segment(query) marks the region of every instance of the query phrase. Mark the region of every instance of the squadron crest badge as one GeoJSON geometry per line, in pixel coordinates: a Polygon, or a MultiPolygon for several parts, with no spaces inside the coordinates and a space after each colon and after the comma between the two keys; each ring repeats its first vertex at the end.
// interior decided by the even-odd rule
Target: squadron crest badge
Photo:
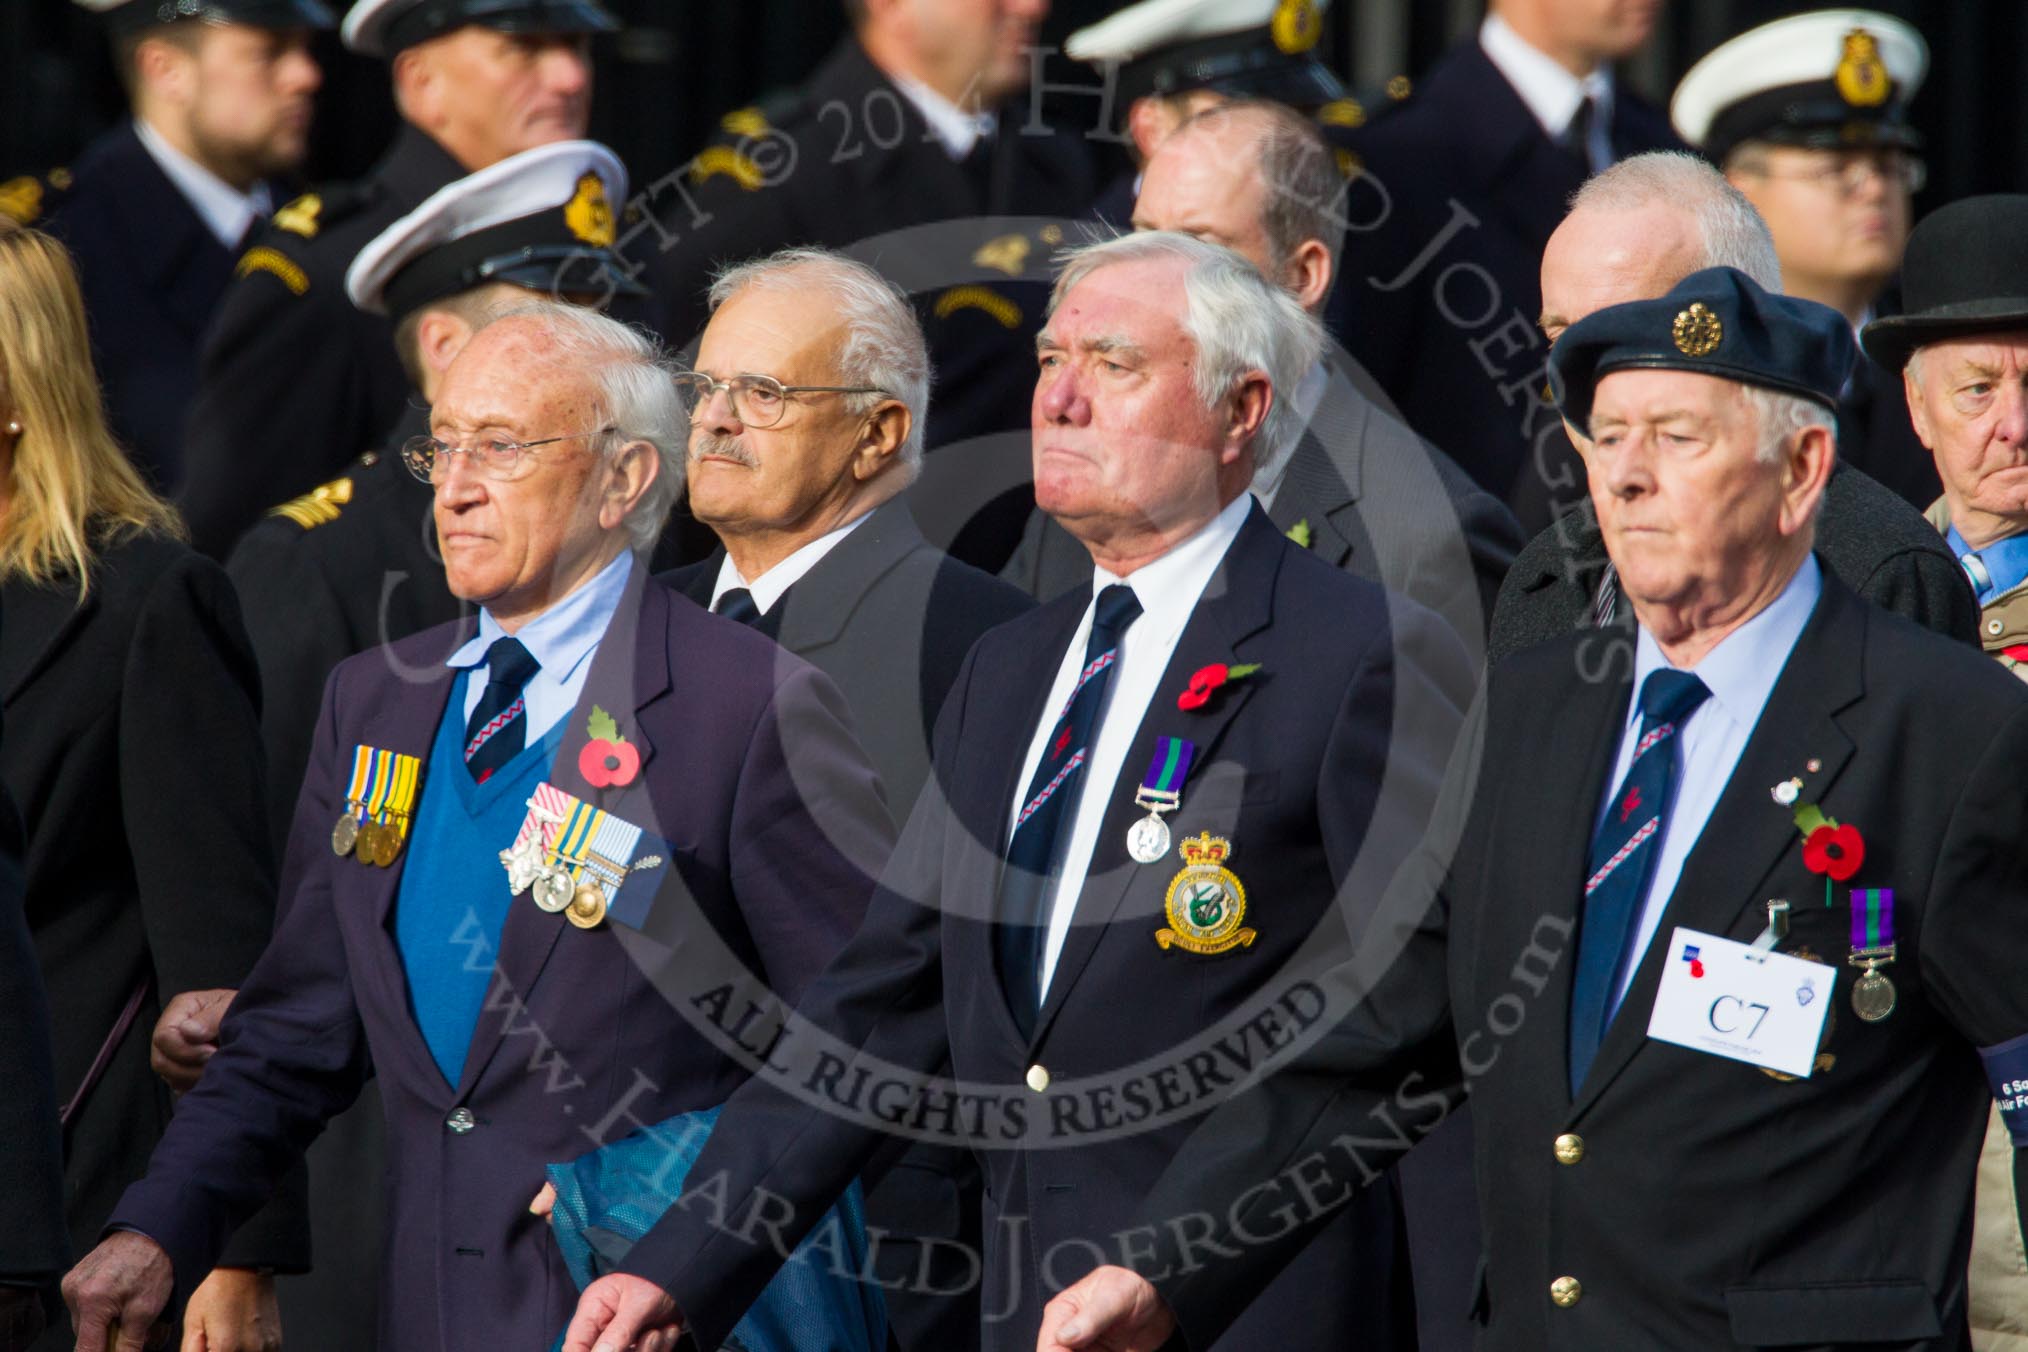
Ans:
{"type": "Polygon", "coordinates": [[[1253,944],[1257,931],[1243,926],[1246,909],[1245,888],[1235,874],[1223,865],[1232,850],[1230,841],[1205,832],[1183,840],[1178,849],[1186,864],[1169,885],[1164,906],[1169,925],[1156,931],[1155,940],[1164,951],[1175,946],[1194,953],[1210,955],[1253,944]]]}

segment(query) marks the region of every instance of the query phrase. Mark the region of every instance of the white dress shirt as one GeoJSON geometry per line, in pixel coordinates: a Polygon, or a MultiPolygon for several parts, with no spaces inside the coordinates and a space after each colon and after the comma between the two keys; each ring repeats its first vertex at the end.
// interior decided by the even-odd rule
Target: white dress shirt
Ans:
{"type": "Polygon", "coordinates": [[[236,250],[257,217],[272,213],[272,196],[266,183],[257,184],[253,190],[244,194],[174,147],[143,119],[137,118],[134,124],[139,141],[207,227],[227,250],[236,250]]]}
{"type": "Polygon", "coordinates": [[[1005,841],[1010,840],[1029,785],[1083,666],[1096,596],[1104,587],[1123,582],[1132,588],[1143,610],[1126,630],[1098,722],[1060,872],[1046,902],[1048,925],[1039,989],[1045,994],[1068,933],[1101,827],[1130,748],[1199,597],[1232,544],[1254,503],[1251,494],[1241,493],[1201,530],[1125,579],[1096,568],[1088,606],[1064,653],[1016,782],[1016,797],[1009,805],[1005,841]]]}
{"type": "MultiPolygon", "coordinates": [[[[1653,873],[1639,911],[1632,948],[1613,1002],[1622,1000],[1644,952],[1659,927],[1686,860],[1733,775],[1741,755],[1777,681],[1822,592],[1821,570],[1812,554],[1772,603],[1722,640],[1691,669],[1712,693],[1676,730],[1678,764],[1668,821],[1663,824],[1653,873]]],[[[1645,627],[1638,629],[1632,692],[1616,761],[1594,823],[1602,821],[1632,763],[1641,721],[1638,693],[1648,675],[1670,665],[1645,627]]]]}
{"type": "Polygon", "coordinates": [[[792,585],[808,573],[835,547],[870,516],[870,510],[800,547],[755,580],[745,579],[734,564],[729,552],[723,557],[714,583],[710,608],[716,610],[719,602],[728,591],[746,588],[760,614],[767,614],[792,585]]]}
{"type": "MultiPolygon", "coordinates": [[[[1328,386],[1328,371],[1320,359],[1302,377],[1288,396],[1294,417],[1288,425],[1291,431],[1284,444],[1274,448],[1257,464],[1251,487],[1252,491],[1265,507],[1271,507],[1290,463],[1328,386]]],[[[1276,391],[1276,399],[1284,398],[1282,392],[1276,391]]]]}
{"type": "Polygon", "coordinates": [[[997,116],[991,112],[968,112],[929,86],[906,75],[889,72],[889,77],[898,89],[920,112],[932,133],[954,161],[961,161],[967,157],[979,140],[993,134],[997,126],[997,116]]]}
{"type": "MultiPolygon", "coordinates": [[[[541,739],[575,707],[588,676],[591,661],[617,609],[633,566],[632,553],[624,551],[591,579],[513,634],[540,665],[523,690],[526,724],[524,747],[541,739]]],[[[464,716],[467,724],[482,695],[487,677],[484,659],[493,642],[506,634],[488,610],[481,609],[478,633],[445,661],[448,667],[473,669],[464,694],[464,716]]]]}
{"type": "Polygon", "coordinates": [[[1510,84],[1550,138],[1561,139],[1581,105],[1588,97],[1594,104],[1594,117],[1587,142],[1587,156],[1597,171],[1614,163],[1610,132],[1614,107],[1614,87],[1610,71],[1602,66],[1581,80],[1548,55],[1528,43],[1498,14],[1489,14],[1480,27],[1481,49],[1510,84]]]}

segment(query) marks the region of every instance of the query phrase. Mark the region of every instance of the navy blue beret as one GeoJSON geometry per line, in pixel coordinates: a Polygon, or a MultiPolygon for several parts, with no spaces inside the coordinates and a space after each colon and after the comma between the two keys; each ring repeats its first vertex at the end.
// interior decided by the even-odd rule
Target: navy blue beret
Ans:
{"type": "Polygon", "coordinates": [[[1850,326],[1839,312],[1816,302],[1769,293],[1735,268],[1710,268],[1691,274],[1663,297],[1606,307],[1573,324],[1554,342],[1549,361],[1551,387],[1564,418],[1580,429],[1587,429],[1596,381],[1610,372],[1632,368],[1681,369],[1791,393],[1835,409],[1858,350],[1850,326]]]}

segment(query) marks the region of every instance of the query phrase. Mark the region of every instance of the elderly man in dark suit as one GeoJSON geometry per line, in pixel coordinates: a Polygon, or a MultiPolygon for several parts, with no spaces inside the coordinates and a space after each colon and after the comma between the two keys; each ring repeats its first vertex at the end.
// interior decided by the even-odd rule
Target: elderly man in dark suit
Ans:
{"type": "MultiPolygon", "coordinates": [[[[1500,584],[1522,540],[1511,515],[1441,451],[1423,441],[1390,414],[1358,370],[1324,354],[1285,396],[1295,415],[1281,422],[1282,439],[1262,449],[1251,488],[1275,524],[1324,561],[1400,592],[1440,614],[1474,644],[1485,630],[1500,584]]],[[[1132,214],[1135,228],[1176,230],[1233,247],[1313,314],[1320,314],[1337,278],[1342,239],[1336,207],[1342,183],[1322,138],[1308,119],[1278,103],[1241,100],[1202,112],[1175,130],[1149,160],[1132,214]]],[[[1046,602],[1088,582],[1089,555],[1076,537],[1040,510],[1031,517],[1016,555],[1001,574],[1046,602]]]]}
{"type": "MultiPolygon", "coordinates": [[[[723,1177],[727,1209],[674,1208],[613,1274],[588,1288],[566,1346],[584,1352],[683,1326],[714,1347],[781,1258],[745,1224],[757,1205],[781,1239],[809,1226],[892,1132],[962,1140],[978,1151],[987,1176],[982,1345],[996,1350],[1032,1347],[1047,1294],[1079,1254],[1136,1241],[1117,1234],[1196,1116],[1296,1034],[1310,1003],[1287,965],[1359,921],[1334,903],[1375,893],[1426,814],[1471,678],[1461,644],[1427,611],[1314,559],[1280,534],[1246,490],[1274,394],[1314,362],[1320,333],[1296,302],[1235,253],[1186,236],[1149,231],[1072,253],[1042,333],[1032,421],[1038,502],[1087,542],[1095,570],[1089,585],[987,635],[974,648],[938,723],[934,783],[919,802],[864,927],[802,1004],[816,1061],[753,1084],[729,1106],[692,1177],[723,1177]],[[838,1075],[854,1060],[874,1086],[863,1112],[838,1075]],[[897,1087],[912,1111],[881,1110],[897,1087]],[[955,1081],[931,1078],[948,1057],[955,1081]]],[[[1256,1318],[1221,1347],[1397,1347],[1395,1198],[1383,1188],[1269,1291],[1256,1318]]]]}
{"type": "Polygon", "coordinates": [[[683,414],[656,346],[637,332],[585,310],[544,302],[487,325],[451,365],[432,411],[433,440],[410,449],[410,467],[434,483],[437,530],[453,591],[481,608],[461,647],[438,629],[347,661],[332,676],[289,844],[277,936],[233,1002],[217,1054],[183,1102],[145,1178],[121,1200],[104,1241],[65,1280],[84,1348],[99,1349],[116,1326],[125,1347],[204,1270],[233,1226],[372,1072],[381,1086],[390,1145],[381,1347],[432,1350],[542,1345],[558,1333],[574,1292],[560,1252],[525,1211],[545,1165],[603,1144],[630,1112],[665,1116],[721,1104],[753,1064],[716,1017],[750,987],[797,993],[851,933],[892,838],[888,818],[830,681],[742,628],[707,615],[648,579],[636,555],[654,540],[679,485],[683,414]]]}
{"type": "MultiPolygon", "coordinates": [[[[920,468],[931,371],[922,331],[906,298],[870,267],[824,251],[801,248],[733,267],[716,278],[694,371],[679,378],[691,415],[689,506],[723,543],[707,558],[662,578],[700,604],[761,629],[836,681],[898,821],[905,821],[930,771],[930,733],[968,651],[983,632],[1034,607],[1019,589],[944,555],[924,539],[901,496],[920,468]]],[[[980,1178],[968,1152],[921,1145],[894,1160],[866,1194],[867,1221],[885,1232],[875,1254],[889,1315],[902,1347],[933,1352],[967,1343],[978,1325],[977,1289],[962,1251],[979,1245],[980,1178]]]]}
{"type": "MultiPolygon", "coordinates": [[[[1654,298],[1699,268],[1736,267],[1768,291],[1782,290],[1782,272],[1768,228],[1750,203],[1712,167],[1687,154],[1656,152],[1628,159],[1586,183],[1542,254],[1542,330],[1552,345],[1569,326],[1606,305],[1654,298]]],[[[1585,629],[1581,660],[1593,671],[1626,661],[1632,640],[1628,609],[1586,493],[1583,460],[1571,443],[1579,434],[1565,427],[1543,441],[1534,488],[1547,493],[1556,522],[1535,535],[1513,564],[1494,612],[1487,657],[1494,663],[1535,644],[1585,629]]],[[[1826,567],[1862,598],[1951,637],[1973,642],[1978,609],[1953,558],[1917,512],[1862,470],[1841,461],[1835,466],[1816,525],[1816,548],[1826,567]]]]}
{"type": "MultiPolygon", "coordinates": [[[[1359,266],[1336,290],[1325,317],[1333,334],[1386,391],[1410,428],[1450,452],[1481,486],[1521,510],[1511,493],[1544,434],[1556,434],[1557,419],[1544,391],[1544,345],[1533,327],[1538,308],[1537,271],[1542,249],[1571,195],[1588,176],[1643,150],[1682,148],[1663,114],[1616,79],[1612,64],[1633,55],[1649,39],[1660,4],[1600,4],[1595,0],[1492,0],[1479,31],[1441,58],[1401,99],[1381,106],[1347,138],[1364,169],[1345,198],[1346,252],[1359,266]]],[[[1548,520],[1523,514],[1522,528],[1538,531],[1548,520]]]]}
{"type": "MultiPolygon", "coordinates": [[[[1370,1001],[1268,1094],[1271,1120],[1214,1122],[1178,1161],[1150,1208],[1242,1197],[1219,1237],[1242,1236],[1299,1181],[1313,1213],[1356,1186],[1368,1111],[1395,1091],[1383,1067],[1416,1039],[1450,1040],[1472,1089],[1487,1240],[1475,1317],[1481,1348],[1969,1348],[1965,1299],[1973,1173],[1992,1093],[2019,1145],[2028,1141],[2028,995],[2017,975],[2028,952],[2028,854],[2018,848],[2028,691],[1974,651],[1863,603],[1814,556],[1812,527],[1835,457],[1835,405],[1855,352],[1849,325],[1827,306],[1768,294],[1739,272],[1694,273],[1665,297],[1608,308],[1571,327],[1555,350],[1561,412],[1591,433],[1586,467],[1607,540],[1638,618],[1634,670],[1588,680],[1571,635],[1493,670],[1481,761],[1456,763],[1427,858],[1401,875],[1410,893],[1442,880],[1420,936],[1427,968],[1449,921],[1450,1017],[1401,979],[1427,974],[1400,963],[1370,1001]]],[[[1193,1346],[1209,1339],[1302,1238],[1298,1227],[1187,1271],[1150,1256],[1153,1283],[1114,1267],[1063,1299],[1054,1347],[1152,1348],[1179,1319],[1193,1346]]]]}
{"type": "Polygon", "coordinates": [[[114,46],[114,63],[129,94],[132,115],[91,144],[73,167],[13,186],[18,217],[61,237],[77,262],[112,429],[161,491],[180,485],[184,419],[198,383],[197,355],[245,240],[272,211],[307,153],[314,96],[322,75],[309,46],[311,30],[335,27],[331,12],[318,0],[221,0],[201,6],[161,5],[150,0],[95,4],[114,46]]]}

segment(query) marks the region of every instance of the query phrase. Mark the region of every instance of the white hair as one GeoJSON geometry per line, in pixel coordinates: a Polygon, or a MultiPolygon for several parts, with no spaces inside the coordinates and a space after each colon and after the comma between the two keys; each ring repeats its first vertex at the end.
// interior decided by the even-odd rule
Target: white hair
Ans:
{"type": "Polygon", "coordinates": [[[1836,418],[1834,412],[1816,401],[1799,395],[1762,386],[1742,385],[1741,389],[1756,416],[1757,436],[1757,459],[1765,465],[1777,461],[1782,446],[1790,437],[1808,427],[1819,426],[1828,430],[1835,448],[1836,436],[1836,418]]]}
{"type": "Polygon", "coordinates": [[[556,361],[579,371],[591,384],[596,415],[591,431],[612,428],[599,447],[601,455],[636,440],[650,444],[656,452],[660,466],[655,481],[624,522],[635,550],[653,547],[683,489],[689,423],[673,380],[674,367],[661,343],[648,333],[581,306],[544,299],[511,306],[492,314],[484,327],[509,319],[527,318],[539,323],[552,343],[556,361]]]}
{"type": "Polygon", "coordinates": [[[1170,259],[1185,261],[1183,329],[1194,345],[1193,386],[1206,408],[1215,409],[1250,371],[1266,372],[1273,391],[1270,410],[1253,440],[1256,447],[1279,447],[1300,429],[1292,395],[1302,376],[1321,358],[1323,327],[1292,296],[1263,277],[1249,261],[1226,247],[1170,231],[1142,231],[1063,250],[1057,256],[1061,267],[1049,303],[1050,319],[1069,291],[1091,274],[1114,264],[1170,259]]]}
{"type": "Polygon", "coordinates": [[[886,393],[845,396],[847,408],[864,413],[889,397],[899,400],[910,413],[910,431],[897,455],[905,485],[920,473],[932,370],[921,325],[905,294],[869,266],[825,249],[804,247],[787,249],[724,269],[714,279],[707,297],[713,312],[737,294],[753,289],[798,293],[815,284],[829,292],[842,335],[838,360],[840,384],[871,386],[886,393]]]}
{"type": "Polygon", "coordinates": [[[1630,156],[1586,181],[1571,199],[1570,210],[1590,208],[1621,213],[1658,205],[1689,214],[1696,224],[1703,248],[1694,270],[1728,266],[1742,272],[1770,294],[1781,294],[1782,280],[1778,255],[1768,226],[1752,203],[1715,168],[1694,154],[1677,151],[1656,151],[1630,156]]]}

